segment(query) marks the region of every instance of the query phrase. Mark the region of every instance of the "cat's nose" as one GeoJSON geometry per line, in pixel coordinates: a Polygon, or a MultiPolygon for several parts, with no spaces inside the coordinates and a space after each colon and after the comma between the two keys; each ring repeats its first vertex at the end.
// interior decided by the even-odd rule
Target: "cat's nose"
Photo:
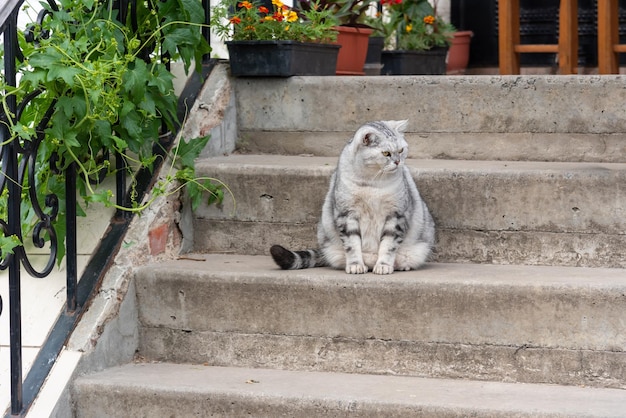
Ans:
{"type": "Polygon", "coordinates": [[[399,165],[400,161],[399,160],[395,160],[394,163],[397,165],[399,165]]]}

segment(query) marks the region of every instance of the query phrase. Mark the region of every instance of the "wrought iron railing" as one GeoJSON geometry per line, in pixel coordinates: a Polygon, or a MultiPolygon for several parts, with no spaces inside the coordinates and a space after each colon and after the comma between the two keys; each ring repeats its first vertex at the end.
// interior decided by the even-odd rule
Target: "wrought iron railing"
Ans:
{"type": "MultiPolygon", "coordinates": [[[[0,237],[16,237],[20,242],[11,253],[0,253],[0,270],[8,270],[9,284],[9,300],[4,302],[0,296],[0,315],[9,315],[10,329],[10,381],[11,395],[10,416],[23,416],[31,405],[62,348],[111,259],[131,218],[120,210],[82,276],[78,282],[76,230],[76,168],[72,163],[60,174],[65,178],[66,198],[66,233],[65,248],[67,303],[24,380],[22,372],[21,276],[22,270],[35,277],[44,278],[52,272],[58,253],[55,224],[60,205],[57,195],[37,196],[36,187],[26,187],[35,185],[35,163],[56,102],[54,100],[35,128],[33,137],[29,140],[13,138],[9,128],[17,123],[28,104],[43,92],[38,89],[27,94],[20,101],[7,90],[19,86],[16,64],[24,59],[18,40],[18,15],[25,0],[2,0],[0,7],[0,42],[2,46],[0,58],[4,65],[1,76],[7,89],[0,92],[3,104],[0,108],[0,195],[4,194],[7,198],[6,219],[0,218],[0,237]],[[49,247],[48,261],[42,269],[34,267],[24,247],[24,239],[21,222],[23,208],[25,204],[30,206],[38,218],[32,233],[32,242],[36,248],[49,247]]],[[[125,170],[117,169],[116,174],[116,198],[118,206],[124,206],[127,201],[125,170]]],[[[120,11],[120,19],[133,19],[136,0],[116,0],[113,5],[120,11]]],[[[150,183],[151,174],[146,170],[141,170],[136,175],[138,185],[133,192],[143,194],[150,183]]],[[[171,143],[172,134],[153,149],[153,153],[164,154],[171,143]]],[[[26,28],[24,39],[34,44],[38,41],[33,32],[26,28]]],[[[209,22],[209,0],[197,0],[202,2],[205,12],[205,22],[209,22]]],[[[46,0],[51,10],[59,10],[55,0],[46,0]]],[[[42,21],[48,12],[42,11],[37,18],[42,21]]],[[[202,34],[209,40],[209,31],[205,27],[202,34]]],[[[123,164],[123,158],[116,158],[116,164],[123,164]]],[[[56,166],[58,162],[53,160],[48,163],[56,166]]],[[[46,36],[44,32],[36,36],[46,36]]]]}

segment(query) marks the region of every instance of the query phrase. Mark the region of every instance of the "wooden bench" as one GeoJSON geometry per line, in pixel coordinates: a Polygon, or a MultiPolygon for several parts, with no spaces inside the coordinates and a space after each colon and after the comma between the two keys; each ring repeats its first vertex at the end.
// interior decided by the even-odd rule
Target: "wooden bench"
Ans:
{"type": "MultiPolygon", "coordinates": [[[[558,44],[520,44],[520,15],[519,0],[499,0],[499,68],[500,74],[520,74],[520,53],[558,53],[559,70],[560,74],[576,74],[578,65],[578,9],[577,0],[561,0],[559,10],[559,25],[558,44]]],[[[612,3],[617,7],[617,1],[603,0],[612,3]]],[[[598,0],[598,5],[602,1],[598,0]]]]}

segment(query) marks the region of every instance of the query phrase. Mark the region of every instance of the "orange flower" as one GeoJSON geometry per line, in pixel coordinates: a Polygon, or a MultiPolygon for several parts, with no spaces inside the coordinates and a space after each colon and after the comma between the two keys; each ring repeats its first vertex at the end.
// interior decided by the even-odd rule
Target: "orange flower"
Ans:
{"type": "Polygon", "coordinates": [[[253,4],[248,1],[245,0],[239,3],[238,2],[238,7],[243,8],[245,8],[249,10],[253,8],[253,4]]]}
{"type": "Polygon", "coordinates": [[[423,18],[423,22],[428,25],[430,25],[434,24],[435,21],[435,17],[431,15],[428,15],[423,18]]]}
{"type": "Polygon", "coordinates": [[[259,12],[261,13],[265,13],[265,14],[269,13],[269,9],[268,8],[264,6],[260,6],[258,9],[259,12]]]}
{"type": "Polygon", "coordinates": [[[235,16],[230,19],[230,21],[231,23],[236,25],[237,24],[241,23],[241,18],[237,17],[239,16],[235,16]]]}
{"type": "Polygon", "coordinates": [[[298,20],[298,15],[295,11],[291,10],[293,11],[286,11],[285,10],[284,15],[288,22],[294,22],[298,20]]]}

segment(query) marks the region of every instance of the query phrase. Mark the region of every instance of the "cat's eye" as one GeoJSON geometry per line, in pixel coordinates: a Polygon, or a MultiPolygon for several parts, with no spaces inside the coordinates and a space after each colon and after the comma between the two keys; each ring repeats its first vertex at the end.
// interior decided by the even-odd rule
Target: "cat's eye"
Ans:
{"type": "Polygon", "coordinates": [[[382,152],[383,156],[388,157],[392,156],[391,155],[391,153],[387,151],[384,151],[382,152]]]}
{"type": "Polygon", "coordinates": [[[404,148],[402,148],[397,152],[400,154],[402,154],[404,150],[404,148]]]}

